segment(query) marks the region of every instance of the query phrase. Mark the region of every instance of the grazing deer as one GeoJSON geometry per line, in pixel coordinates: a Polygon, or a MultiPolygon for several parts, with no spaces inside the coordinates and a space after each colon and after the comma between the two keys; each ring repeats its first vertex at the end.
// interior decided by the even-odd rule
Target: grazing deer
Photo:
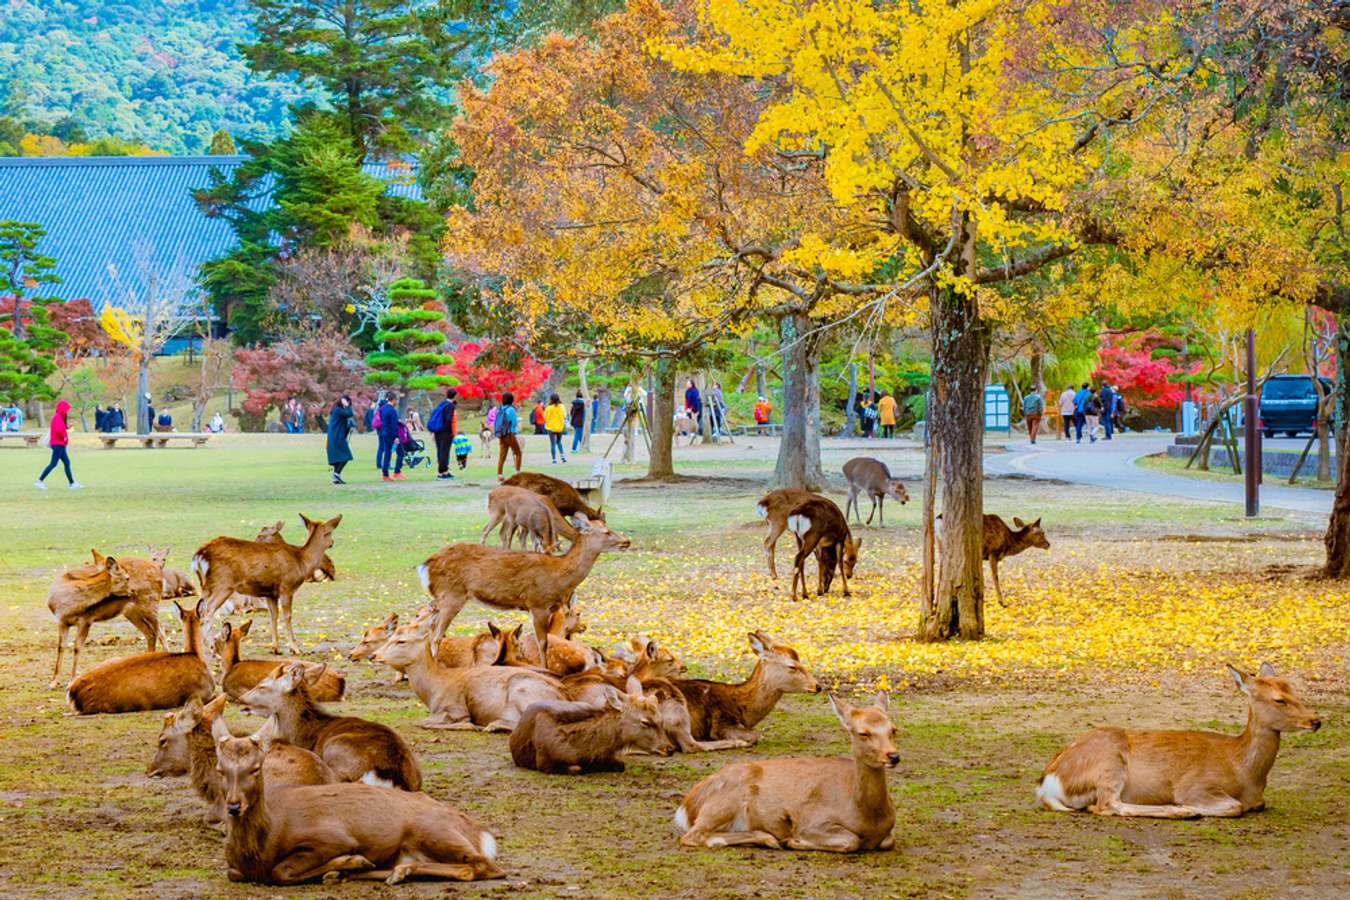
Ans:
{"type": "Polygon", "coordinates": [[[596,771],[625,771],[623,755],[631,749],[664,756],[672,753],[673,747],[659,723],[657,701],[644,695],[642,686],[636,678],[629,678],[626,694],[606,685],[602,699],[599,703],[559,701],[546,701],[529,705],[510,735],[509,746],[515,766],[551,774],[579,774],[596,771]]]}
{"type": "Polygon", "coordinates": [[[540,646],[546,646],[547,627],[554,612],[564,607],[603,551],[628,548],[631,542],[612,531],[602,522],[590,522],[583,514],[576,514],[577,538],[564,556],[553,556],[520,552],[464,543],[448,545],[417,568],[420,580],[438,609],[432,634],[436,639],[443,635],[449,623],[471,598],[493,608],[507,610],[528,610],[532,616],[536,640],[540,646]]]}
{"type": "Polygon", "coordinates": [[[184,629],[184,647],[182,653],[150,652],[108,660],[73,680],[67,690],[68,701],[76,714],[116,713],[181,707],[192,696],[205,701],[215,695],[215,686],[205,662],[201,640],[201,607],[184,609],[175,602],[184,629]]]}
{"type": "Polygon", "coordinates": [[[798,548],[793,565],[793,576],[790,594],[793,600],[797,600],[797,587],[800,580],[803,600],[810,597],[804,570],[806,557],[814,553],[818,572],[818,593],[823,595],[828,592],[835,566],[840,573],[844,597],[850,596],[847,579],[853,575],[863,539],[854,539],[843,514],[833,502],[825,498],[812,498],[793,509],[787,517],[787,527],[797,538],[798,548]]]}
{"type": "Polygon", "coordinates": [[[754,845],[775,849],[816,850],[843,853],[865,850],[892,850],[895,810],[887,789],[885,770],[900,763],[894,742],[896,730],[889,718],[887,696],[880,692],[874,706],[855,708],[831,693],[829,701],[852,743],[852,758],[786,758],[731,764],[699,782],[686,795],[674,814],[682,846],[699,847],[754,845]]]}
{"type": "MultiPolygon", "coordinates": [[[[223,712],[227,697],[222,694],[205,706],[194,697],[179,711],[166,714],[154,757],[147,770],[147,775],[154,778],[188,775],[195,792],[208,805],[203,819],[209,825],[223,828],[226,820],[223,783],[217,768],[217,756],[212,731],[215,718],[223,712]]],[[[315,754],[281,741],[274,741],[266,754],[263,764],[264,775],[270,786],[331,783],[336,780],[330,768],[315,754]]]]}
{"type": "Polygon", "coordinates": [[[1263,662],[1256,677],[1227,666],[1239,689],[1248,696],[1247,728],[1239,736],[1202,731],[1150,731],[1103,727],[1084,734],[1054,757],[1039,780],[1035,795],[1043,808],[1054,811],[1087,810],[1093,814],[1166,818],[1209,816],[1237,817],[1248,811],[1263,809],[1265,784],[1279,749],[1282,732],[1293,730],[1318,731],[1322,721],[1296,697],[1290,684],[1277,676],[1271,664],[1263,662]]]}
{"type": "Polygon", "coordinates": [[[758,515],[766,521],[769,530],[764,540],[770,574],[772,578],[777,579],[775,556],[776,542],[787,529],[787,519],[792,510],[811,499],[825,499],[822,495],[799,489],[779,489],[769,493],[758,502],[756,509],[758,515]]]}
{"type": "Polygon", "coordinates": [[[405,672],[414,693],[432,714],[420,723],[423,727],[459,730],[511,731],[531,703],[547,700],[563,699],[561,684],[555,677],[534,670],[492,665],[449,669],[433,657],[430,634],[423,628],[404,626],[375,653],[374,660],[405,672]]]}
{"type": "Polygon", "coordinates": [[[292,622],[292,598],[299,586],[309,580],[320,564],[325,551],[333,545],[332,534],[341,521],[341,515],[326,521],[314,521],[300,515],[308,533],[305,543],[299,547],[283,542],[259,542],[221,536],[201,546],[193,556],[192,568],[201,582],[207,620],[235,592],[264,598],[267,602],[272,626],[272,652],[279,655],[278,606],[284,618],[290,653],[301,653],[294,636],[292,622]]]}
{"type": "Polygon", "coordinates": [[[225,853],[230,881],[283,885],[332,878],[376,879],[395,884],[414,876],[468,881],[505,876],[495,864],[496,840],[483,826],[450,805],[421,794],[365,784],[304,785],[269,791],[263,762],[273,741],[274,720],[270,720],[252,737],[234,738],[221,716],[212,725],[228,821],[225,853]]]}
{"type": "Polygon", "coordinates": [[[748,634],[749,643],[758,660],[750,677],[742,683],[731,684],[699,679],[670,679],[684,696],[689,708],[693,736],[702,741],[736,739],[754,743],[759,738],[752,728],[766,717],[785,692],[817,693],[822,689],[793,648],[777,642],[762,630],[748,634]]]}
{"type": "Polygon", "coordinates": [[[93,552],[94,563],[58,574],[48,596],[48,607],[57,624],[58,634],[55,661],[50,689],[58,688],[63,651],[67,634],[72,625],[77,628],[72,648],[71,679],[75,677],[80,653],[92,624],[124,615],[145,635],[148,651],[153,652],[159,636],[157,600],[133,592],[131,573],[116,559],[93,552]]]}
{"type": "Polygon", "coordinates": [[[565,481],[541,473],[527,472],[519,472],[504,481],[503,485],[527,489],[549,499],[558,512],[564,517],[571,518],[582,514],[587,520],[603,522],[605,518],[602,508],[592,508],[584,500],[575,487],[565,481]]]}
{"type": "Polygon", "coordinates": [[[1020,518],[1014,517],[1013,522],[1018,531],[1012,531],[998,515],[985,514],[983,518],[983,559],[988,560],[998,602],[1002,606],[1007,606],[1002,595],[997,566],[1003,559],[1017,554],[1031,547],[1049,550],[1050,545],[1040,523],[1040,518],[1027,525],[1020,518]]]}
{"type": "MultiPolygon", "coordinates": [[[[251,619],[236,628],[227,621],[215,641],[214,649],[222,664],[222,689],[229,698],[238,701],[244,694],[280,666],[295,660],[244,660],[240,658],[240,644],[251,628],[251,619]]],[[[317,702],[342,701],[345,689],[345,677],[340,673],[329,669],[323,664],[302,662],[312,679],[311,696],[317,702]]]]}
{"type": "Polygon", "coordinates": [[[276,721],[278,736],[299,747],[312,751],[327,763],[339,781],[350,782],[359,781],[411,791],[420,790],[422,776],[416,758],[408,745],[394,730],[383,724],[348,716],[334,716],[316,705],[310,694],[310,677],[302,663],[289,663],[265,678],[243,696],[240,702],[261,715],[271,715],[276,721]]]}
{"type": "Polygon", "coordinates": [[[557,549],[559,537],[575,541],[575,530],[559,513],[548,498],[526,488],[502,484],[488,494],[489,519],[483,529],[480,544],[486,542],[488,534],[500,525],[503,548],[511,549],[517,530],[521,532],[523,550],[532,537],[536,551],[552,553],[557,549]]]}
{"type": "Polygon", "coordinates": [[[908,501],[908,494],[902,482],[892,477],[887,466],[879,460],[868,457],[855,457],[846,462],[842,469],[849,486],[849,494],[845,510],[845,517],[852,506],[858,524],[862,526],[858,496],[863,493],[871,499],[872,507],[866,524],[870,525],[874,514],[880,514],[879,525],[884,527],[884,502],[888,495],[903,505],[908,501]]]}

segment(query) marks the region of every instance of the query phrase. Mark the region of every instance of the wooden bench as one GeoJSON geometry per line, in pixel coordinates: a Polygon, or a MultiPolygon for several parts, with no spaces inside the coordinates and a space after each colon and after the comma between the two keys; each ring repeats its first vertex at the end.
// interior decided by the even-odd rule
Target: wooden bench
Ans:
{"type": "Polygon", "coordinates": [[[35,432],[0,432],[0,440],[11,439],[20,439],[24,442],[25,446],[36,446],[43,435],[35,432]]]}
{"type": "Polygon", "coordinates": [[[730,430],[731,434],[742,436],[754,436],[758,435],[767,436],[781,436],[782,425],[777,423],[769,423],[764,425],[754,424],[733,426],[730,430]]]}
{"type": "Polygon", "coordinates": [[[158,432],[143,435],[131,433],[99,434],[104,449],[112,449],[121,441],[130,441],[139,442],[143,448],[165,448],[172,442],[190,442],[193,448],[205,445],[212,435],[208,433],[192,433],[158,432]]]}

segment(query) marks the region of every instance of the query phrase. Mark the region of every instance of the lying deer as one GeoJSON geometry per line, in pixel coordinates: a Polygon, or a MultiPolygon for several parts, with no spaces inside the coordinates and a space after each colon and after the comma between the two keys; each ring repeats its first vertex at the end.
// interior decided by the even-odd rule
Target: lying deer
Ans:
{"type": "Polygon", "coordinates": [[[406,672],[413,692],[427,707],[431,715],[420,723],[423,727],[463,730],[512,731],[530,703],[563,698],[561,684],[555,677],[532,670],[492,665],[457,668],[444,667],[432,654],[430,634],[424,628],[405,626],[375,653],[374,660],[406,672]]]}
{"type": "Polygon", "coordinates": [[[736,739],[754,743],[759,738],[752,728],[766,717],[785,692],[819,693],[821,688],[793,648],[777,642],[762,630],[748,634],[750,646],[759,659],[750,677],[742,683],[730,684],[698,679],[670,679],[683,695],[689,708],[693,738],[704,741],[736,739]]]}
{"type": "Polygon", "coordinates": [[[863,539],[854,539],[843,514],[833,502],[825,498],[811,498],[790,511],[787,520],[788,529],[797,537],[798,548],[793,564],[793,576],[790,594],[793,600],[797,600],[797,587],[800,580],[803,600],[809,598],[804,569],[806,558],[814,553],[817,562],[818,582],[818,594],[827,594],[836,566],[841,578],[844,596],[849,597],[848,580],[854,572],[863,539]]]}
{"type": "Polygon", "coordinates": [[[887,789],[885,770],[897,766],[900,758],[894,743],[896,730],[889,718],[887,695],[880,693],[874,706],[855,708],[831,693],[830,700],[838,719],[850,737],[853,758],[798,758],[772,759],[732,764],[699,782],[686,795],[674,814],[682,845],[692,847],[755,845],[775,849],[817,850],[843,853],[864,850],[891,850],[894,845],[895,810],[887,789]]]}
{"type": "Polygon", "coordinates": [[[1054,811],[1087,810],[1093,814],[1166,818],[1209,816],[1235,817],[1264,807],[1263,792],[1278,751],[1282,733],[1291,730],[1318,731],[1321,720],[1296,697],[1290,684],[1277,676],[1271,664],[1263,662],[1256,677],[1228,666],[1230,675],[1248,699],[1248,721],[1244,732],[1235,736],[1203,731],[1149,731],[1104,727],[1085,733],[1054,757],[1041,776],[1035,795],[1043,808],[1054,811]]]}
{"type": "MultiPolygon", "coordinates": [[[[227,621],[215,641],[214,649],[222,664],[222,689],[229,698],[237,701],[249,690],[279,667],[295,660],[244,660],[240,658],[240,642],[250,631],[252,619],[235,628],[227,621]]],[[[311,696],[317,702],[342,701],[345,689],[345,677],[340,673],[329,669],[323,664],[302,662],[312,678],[311,696]]]]}
{"type": "Polygon", "coordinates": [[[289,663],[265,678],[243,696],[240,702],[260,715],[270,715],[275,719],[278,737],[315,753],[331,768],[337,780],[345,782],[359,781],[411,791],[420,790],[422,777],[418,763],[410,747],[394,730],[383,724],[348,716],[336,717],[316,705],[310,693],[311,679],[302,663],[289,663]]]}
{"type": "MultiPolygon", "coordinates": [[[[489,622],[490,633],[501,643],[497,664],[508,666],[537,668],[550,674],[566,675],[584,671],[600,665],[602,658],[599,653],[584,645],[564,638],[559,634],[550,633],[547,637],[547,666],[541,666],[537,643],[532,635],[521,638],[522,625],[509,632],[498,629],[489,622]],[[530,652],[526,652],[525,647],[528,641],[530,652]]],[[[554,620],[560,618],[561,612],[554,615],[554,620]]]]}
{"type": "Polygon", "coordinates": [[[845,517],[852,506],[858,525],[862,525],[858,495],[865,494],[871,500],[872,506],[866,525],[870,525],[873,515],[880,514],[879,525],[884,527],[884,502],[888,495],[903,505],[908,501],[908,494],[902,482],[892,477],[887,466],[878,459],[867,457],[854,457],[843,465],[843,473],[849,485],[849,494],[845,509],[845,517]]]}
{"type": "Polygon", "coordinates": [[[116,713],[180,707],[192,697],[205,701],[215,695],[215,686],[204,659],[201,641],[201,603],[196,609],[179,607],[175,601],[184,629],[184,647],[181,653],[150,652],[108,660],[72,681],[67,690],[68,701],[76,714],[116,713]]]}
{"type": "Polygon", "coordinates": [[[564,690],[571,699],[595,705],[604,702],[606,689],[626,689],[633,679],[640,684],[645,695],[656,703],[656,721],[669,742],[683,753],[705,752],[748,747],[752,742],[741,739],[700,741],[693,737],[692,719],[687,702],[678,687],[667,678],[648,675],[636,675],[645,668],[640,664],[633,666],[633,674],[618,677],[594,669],[563,679],[564,690]]]}
{"type": "Polygon", "coordinates": [[[145,635],[148,651],[153,652],[159,635],[158,612],[158,598],[139,594],[133,590],[131,573],[118,560],[93,551],[94,566],[82,566],[58,575],[48,595],[48,607],[57,624],[58,633],[54,668],[50,688],[58,687],[63,652],[67,633],[73,625],[76,629],[72,650],[71,679],[76,675],[79,654],[87,638],[91,625],[123,615],[145,635]]]}
{"type": "Polygon", "coordinates": [[[464,543],[450,545],[437,552],[417,569],[423,587],[431,596],[438,610],[432,634],[436,639],[443,635],[448,625],[471,597],[492,608],[528,610],[532,616],[536,639],[540,646],[546,646],[547,627],[553,614],[564,607],[603,551],[628,548],[631,542],[612,531],[602,522],[592,522],[580,513],[576,517],[577,538],[564,556],[553,556],[520,552],[464,543]]]}
{"type": "Polygon", "coordinates": [[[509,744],[512,758],[516,766],[549,774],[578,774],[597,771],[625,771],[623,755],[631,749],[666,756],[674,747],[659,724],[657,702],[645,696],[641,685],[636,678],[629,678],[626,694],[607,686],[600,703],[557,701],[545,701],[529,706],[511,733],[509,744]]]}
{"type": "MultiPolygon", "coordinates": [[[[209,825],[222,828],[226,821],[223,782],[217,768],[217,756],[212,732],[214,721],[223,711],[227,698],[223,694],[204,706],[194,697],[180,711],[166,714],[154,757],[146,773],[153,778],[189,775],[193,789],[208,806],[203,819],[209,825]]],[[[270,786],[331,783],[336,780],[330,768],[316,754],[281,741],[274,741],[264,757],[263,772],[270,786]]]]}
{"type": "Polygon", "coordinates": [[[527,472],[520,472],[503,481],[503,485],[527,489],[549,499],[560,515],[569,519],[578,515],[584,516],[587,520],[603,522],[606,518],[601,508],[592,508],[584,500],[575,487],[565,481],[541,473],[527,472]]]}
{"type": "Polygon", "coordinates": [[[1012,531],[998,515],[985,514],[983,518],[983,559],[988,560],[998,602],[1002,606],[1007,606],[1002,594],[998,573],[998,564],[1005,558],[1018,554],[1031,547],[1035,547],[1048,550],[1051,546],[1040,524],[1040,518],[1027,525],[1020,518],[1014,517],[1013,522],[1018,531],[1012,531]]]}
{"type": "Polygon", "coordinates": [[[526,549],[527,542],[532,538],[535,550],[551,554],[557,549],[559,537],[575,541],[575,530],[559,513],[548,498],[526,488],[503,484],[490,492],[488,496],[489,519],[482,532],[480,543],[485,543],[490,532],[500,526],[503,547],[511,549],[517,530],[521,532],[522,549],[526,549]]]}
{"type": "Polygon", "coordinates": [[[505,876],[495,864],[496,840],[482,825],[448,804],[419,793],[399,791],[366,784],[339,784],[287,787],[269,792],[264,762],[273,740],[274,720],[269,720],[255,736],[234,738],[221,716],[212,725],[228,821],[225,853],[230,880],[279,885],[302,883],[328,877],[383,881],[393,885],[413,876],[469,881],[505,876]]]}
{"type": "Polygon", "coordinates": [[[769,530],[764,540],[770,574],[772,578],[777,579],[775,560],[775,552],[776,542],[787,529],[787,519],[792,510],[811,499],[825,499],[822,495],[799,489],[779,489],[769,493],[758,502],[756,509],[759,516],[765,520],[769,530]]]}
{"type": "Polygon", "coordinates": [[[224,536],[215,538],[200,547],[194,555],[192,566],[202,585],[202,595],[207,604],[205,617],[207,621],[234,592],[265,598],[268,604],[272,627],[272,652],[279,655],[278,607],[284,619],[290,653],[301,653],[294,636],[292,622],[292,598],[299,586],[309,580],[320,564],[325,553],[333,544],[332,534],[341,521],[341,515],[326,521],[314,521],[300,515],[308,533],[305,543],[298,547],[287,543],[250,541],[224,536]]]}

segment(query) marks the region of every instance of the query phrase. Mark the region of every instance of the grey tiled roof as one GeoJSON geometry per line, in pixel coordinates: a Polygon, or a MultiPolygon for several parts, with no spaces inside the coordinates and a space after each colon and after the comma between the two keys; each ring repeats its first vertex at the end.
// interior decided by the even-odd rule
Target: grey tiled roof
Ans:
{"type": "MultiPolygon", "coordinates": [[[[39,246],[40,251],[55,258],[62,284],[46,285],[40,293],[65,299],[89,299],[97,311],[115,291],[107,269],[112,263],[125,278],[135,272],[132,246],[143,242],[153,249],[156,264],[196,266],[232,248],[235,238],[226,220],[204,216],[193,200],[190,190],[209,187],[212,166],[227,173],[246,160],[244,156],[144,157],[0,157],[0,220],[36,222],[48,231],[39,246]]],[[[415,168],[371,161],[364,166],[367,173],[387,181],[389,194],[420,200],[415,168]]]]}

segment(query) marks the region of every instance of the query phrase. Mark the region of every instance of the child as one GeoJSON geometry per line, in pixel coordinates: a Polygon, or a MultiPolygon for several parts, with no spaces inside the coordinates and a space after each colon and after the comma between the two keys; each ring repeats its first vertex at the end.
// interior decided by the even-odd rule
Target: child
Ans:
{"type": "Polygon", "coordinates": [[[472,449],[472,443],[467,434],[460,432],[455,435],[452,444],[452,448],[457,461],[459,469],[464,470],[467,466],[468,459],[472,449]]]}

